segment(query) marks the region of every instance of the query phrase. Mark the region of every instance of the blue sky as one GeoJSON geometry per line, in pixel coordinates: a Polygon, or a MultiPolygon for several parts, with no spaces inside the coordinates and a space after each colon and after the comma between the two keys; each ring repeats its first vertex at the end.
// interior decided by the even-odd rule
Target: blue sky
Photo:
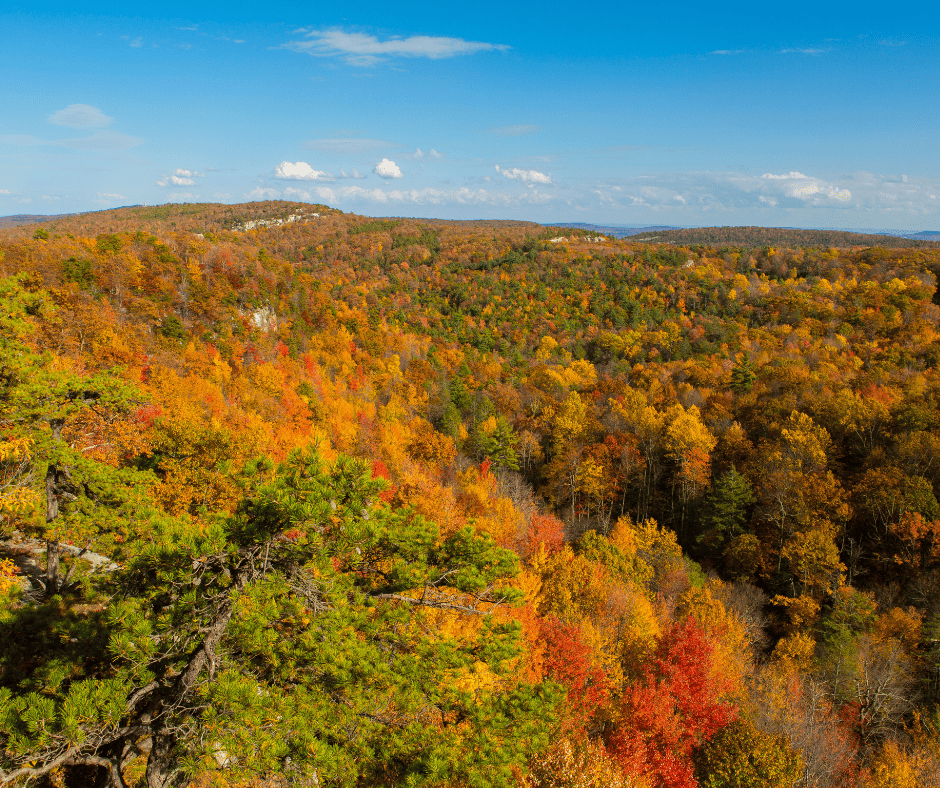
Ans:
{"type": "Polygon", "coordinates": [[[244,2],[222,5],[170,0],[136,16],[127,3],[99,2],[79,13],[74,4],[28,3],[0,13],[0,76],[5,87],[0,112],[0,215],[97,210],[124,205],[281,198],[317,202],[362,214],[457,218],[496,218],[624,224],[792,226],[940,230],[940,11],[894,3],[872,7],[849,3],[615,5],[476,2],[471,4],[346,2],[332,5],[244,2]]]}

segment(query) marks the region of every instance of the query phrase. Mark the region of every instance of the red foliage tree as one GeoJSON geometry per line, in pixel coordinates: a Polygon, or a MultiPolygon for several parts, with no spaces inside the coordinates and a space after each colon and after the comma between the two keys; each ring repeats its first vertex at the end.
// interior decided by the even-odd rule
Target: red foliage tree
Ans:
{"type": "Polygon", "coordinates": [[[544,546],[545,552],[552,553],[560,549],[564,543],[564,524],[554,515],[534,514],[531,519],[530,525],[525,539],[525,543],[521,545],[520,551],[524,557],[534,554],[539,550],[540,545],[544,546]]]}
{"type": "Polygon", "coordinates": [[[608,739],[612,753],[629,773],[650,778],[657,788],[695,788],[694,768],[691,759],[693,748],[708,739],[735,718],[736,707],[719,699],[726,683],[714,676],[712,669],[713,647],[698,624],[691,618],[682,623],[675,623],[663,633],[643,679],[629,687],[621,699],[621,721],[608,739]]]}
{"type": "Polygon", "coordinates": [[[610,693],[610,686],[604,672],[590,663],[590,648],[583,642],[578,626],[565,624],[554,617],[541,621],[540,636],[545,648],[543,667],[545,676],[567,687],[568,713],[565,724],[573,734],[586,732],[597,712],[607,705],[610,693]]]}

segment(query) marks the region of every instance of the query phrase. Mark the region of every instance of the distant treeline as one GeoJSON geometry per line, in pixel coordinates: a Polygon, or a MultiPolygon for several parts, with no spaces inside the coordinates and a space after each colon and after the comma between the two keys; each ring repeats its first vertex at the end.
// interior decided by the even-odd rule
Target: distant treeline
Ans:
{"type": "Polygon", "coordinates": [[[688,245],[754,247],[777,246],[789,247],[846,248],[868,246],[879,246],[885,248],[936,248],[938,243],[898,236],[856,233],[836,230],[809,230],[785,228],[747,227],[714,227],[656,231],[654,235],[640,235],[633,240],[688,245]]]}

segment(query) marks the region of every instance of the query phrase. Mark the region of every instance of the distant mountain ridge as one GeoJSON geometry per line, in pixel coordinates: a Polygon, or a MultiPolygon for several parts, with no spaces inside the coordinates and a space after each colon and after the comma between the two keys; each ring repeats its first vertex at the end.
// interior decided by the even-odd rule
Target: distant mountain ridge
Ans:
{"type": "Polygon", "coordinates": [[[702,227],[648,226],[611,226],[583,223],[553,223],[547,226],[573,228],[620,238],[629,238],[641,242],[712,246],[783,246],[828,247],[877,246],[889,248],[931,248],[940,242],[940,231],[926,231],[913,233],[891,230],[864,231],[836,228],[816,229],[743,226],[702,227]]]}
{"type": "MultiPolygon", "coordinates": [[[[607,225],[579,222],[553,222],[542,225],[547,227],[570,228],[618,238],[631,238],[641,242],[712,246],[808,246],[827,247],[880,246],[890,248],[918,248],[933,247],[940,243],[940,231],[907,232],[888,229],[807,228],[745,226],[699,227],[651,225],[607,225]]],[[[136,205],[107,210],[51,215],[19,214],[0,218],[0,229],[37,224],[58,222],[79,217],[114,213],[115,218],[142,218],[145,214],[154,218],[172,213],[174,207],[179,207],[182,214],[188,214],[201,208],[208,208],[210,204],[198,205],[185,205],[145,206],[136,205]]],[[[235,214],[243,211],[248,205],[232,206],[216,205],[214,210],[235,214]]],[[[277,212],[280,203],[265,203],[266,213],[277,212]]]]}
{"type": "Polygon", "coordinates": [[[688,228],[676,226],[618,225],[601,225],[589,223],[570,223],[556,222],[547,224],[544,226],[555,227],[569,227],[621,238],[652,232],[679,230],[688,228]]]}
{"type": "Polygon", "coordinates": [[[49,215],[41,215],[19,214],[5,217],[0,217],[0,228],[8,228],[26,224],[31,224],[51,221],[75,214],[49,215]]]}

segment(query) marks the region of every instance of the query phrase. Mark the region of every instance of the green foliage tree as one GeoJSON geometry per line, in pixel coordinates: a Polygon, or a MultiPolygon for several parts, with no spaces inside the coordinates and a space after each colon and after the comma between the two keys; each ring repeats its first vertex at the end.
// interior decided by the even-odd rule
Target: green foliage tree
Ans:
{"type": "Polygon", "coordinates": [[[41,321],[54,321],[55,307],[43,295],[26,291],[18,278],[8,278],[0,283],[0,374],[0,426],[6,440],[18,440],[29,447],[28,463],[23,470],[23,482],[32,486],[40,504],[30,517],[25,517],[17,524],[46,540],[47,560],[46,591],[51,595],[60,590],[59,561],[60,541],[67,540],[90,548],[102,542],[113,544],[113,536],[126,537],[119,531],[129,522],[118,515],[130,516],[147,478],[91,460],[81,447],[62,439],[63,430],[80,418],[92,414],[104,425],[128,412],[143,396],[123,380],[117,370],[88,375],[77,373],[52,363],[51,357],[34,352],[28,341],[41,321]]]}
{"type": "Polygon", "coordinates": [[[86,259],[71,256],[62,263],[62,270],[64,278],[68,281],[73,282],[83,288],[89,287],[94,281],[94,274],[92,262],[86,259]]]}
{"type": "Polygon", "coordinates": [[[704,512],[701,518],[702,532],[698,537],[698,541],[703,541],[717,548],[745,532],[745,528],[751,507],[756,500],[752,487],[747,478],[736,470],[733,464],[727,471],[717,478],[705,501],[704,512]]]}
{"type": "Polygon", "coordinates": [[[99,252],[116,254],[123,248],[123,243],[119,235],[115,234],[99,234],[96,238],[96,247],[99,252]]]}
{"type": "Polygon", "coordinates": [[[170,339],[181,340],[185,338],[187,333],[185,327],[179,318],[175,315],[168,315],[164,317],[159,326],[159,330],[162,335],[170,339]]]}
{"type": "Polygon", "coordinates": [[[745,355],[733,366],[731,373],[731,387],[736,393],[743,394],[749,392],[753,387],[757,379],[757,376],[750,361],[745,355]]]}
{"type": "Polygon", "coordinates": [[[437,785],[449,779],[471,785],[509,785],[531,751],[545,747],[558,694],[551,685],[525,686],[511,676],[518,649],[518,626],[492,617],[497,606],[516,597],[502,582],[517,570],[514,555],[465,529],[442,541],[435,526],[407,510],[394,511],[376,502],[384,484],[371,479],[360,462],[341,457],[330,469],[311,451],[294,454],[273,474],[270,463],[260,463],[244,473],[245,497],[235,512],[200,529],[187,522],[153,515],[150,539],[113,579],[114,597],[104,612],[83,620],[61,605],[16,615],[1,625],[4,642],[27,630],[30,637],[3,652],[0,667],[0,784],[18,784],[65,766],[97,765],[111,786],[124,786],[122,772],[137,758],[147,761],[143,782],[149,788],[183,786],[198,771],[225,770],[230,778],[281,774],[294,785],[437,785]],[[474,637],[446,637],[427,624],[429,610],[484,619],[474,637]],[[496,689],[480,693],[475,682],[481,669],[496,681],[496,689]],[[39,659],[25,657],[44,641],[39,659]]]}
{"type": "Polygon", "coordinates": [[[478,425],[471,436],[473,446],[479,459],[489,459],[494,467],[515,471],[519,470],[519,459],[516,450],[518,439],[509,423],[504,417],[490,418],[478,425]]]}
{"type": "Polygon", "coordinates": [[[699,788],[791,788],[802,775],[802,761],[798,752],[794,751],[785,738],[761,732],[745,719],[739,719],[732,722],[699,747],[694,752],[695,774],[699,788]]]}

